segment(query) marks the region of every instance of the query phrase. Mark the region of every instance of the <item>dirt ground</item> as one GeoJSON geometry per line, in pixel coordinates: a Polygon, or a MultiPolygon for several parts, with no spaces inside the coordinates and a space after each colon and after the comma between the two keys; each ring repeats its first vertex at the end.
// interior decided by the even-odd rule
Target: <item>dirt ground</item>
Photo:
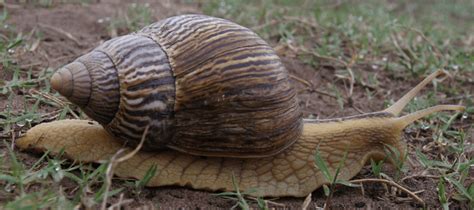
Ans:
{"type": "MultiPolygon", "coordinates": [[[[127,1],[103,0],[88,4],[60,4],[54,5],[50,8],[39,8],[35,6],[23,5],[8,8],[10,18],[8,22],[15,30],[24,34],[40,33],[42,37],[40,43],[34,51],[30,51],[19,54],[17,63],[24,68],[32,68],[34,73],[49,67],[55,69],[71,61],[77,57],[95,47],[112,36],[105,20],[118,15],[126,9],[127,1]]],[[[292,56],[277,50],[281,55],[283,61],[290,73],[299,78],[304,78],[314,86],[308,89],[304,84],[294,79],[294,85],[298,88],[301,105],[304,109],[304,116],[316,116],[322,118],[340,117],[383,109],[385,99],[396,99],[416,84],[419,79],[404,80],[387,76],[383,73],[369,66],[361,74],[365,76],[376,73],[381,84],[382,89],[375,94],[370,101],[366,96],[364,87],[356,86],[350,102],[346,102],[346,108],[341,112],[336,99],[312,90],[317,89],[322,90],[327,89],[326,84],[333,83],[343,89],[347,86],[340,79],[335,76],[334,71],[331,67],[322,65],[317,69],[307,65],[292,56]]],[[[218,197],[213,193],[178,187],[145,188],[140,197],[134,196],[121,181],[115,181],[115,187],[125,187],[125,197],[133,200],[129,207],[150,206],[157,205],[161,207],[175,209],[179,207],[200,209],[221,208],[228,209],[235,205],[235,201],[218,197]]],[[[333,199],[333,208],[413,208],[420,207],[405,194],[389,195],[382,185],[374,183],[364,185],[364,195],[359,188],[339,187],[333,199]]],[[[429,207],[439,207],[438,196],[436,191],[437,181],[430,178],[420,176],[406,179],[400,183],[413,191],[421,191],[418,195],[424,199],[429,207]]],[[[200,13],[199,5],[176,3],[170,0],[165,3],[149,3],[153,10],[153,18],[157,20],[174,15],[186,13],[200,13]]],[[[431,136],[431,131],[420,131],[407,129],[405,137],[409,144],[413,145],[410,150],[424,145],[427,137],[431,136]]],[[[300,198],[281,198],[272,201],[291,208],[300,208],[304,199],[300,198]]],[[[323,192],[320,188],[313,193],[311,207],[322,206],[326,200],[323,192]]],[[[425,169],[414,160],[406,174],[419,174],[425,169]]],[[[19,156],[23,162],[31,163],[37,160],[38,156],[20,152],[19,156]]],[[[356,178],[364,178],[373,177],[370,168],[366,166],[356,178]]],[[[0,78],[6,80],[12,79],[12,75],[7,72],[0,71],[0,78]]],[[[24,102],[20,98],[15,99],[18,110],[24,107],[24,102]]],[[[53,111],[51,107],[44,106],[38,112],[46,113],[53,111]]],[[[386,166],[385,173],[390,174],[395,172],[390,166],[386,166]]],[[[6,106],[5,99],[0,102],[0,110],[6,106]]],[[[450,206],[456,208],[466,208],[455,203],[450,206]]],[[[448,85],[457,81],[445,81],[448,85]]],[[[473,84],[467,88],[473,90],[473,84]]],[[[119,35],[126,32],[118,31],[119,35]]],[[[275,44],[270,40],[271,45],[275,44]]]]}

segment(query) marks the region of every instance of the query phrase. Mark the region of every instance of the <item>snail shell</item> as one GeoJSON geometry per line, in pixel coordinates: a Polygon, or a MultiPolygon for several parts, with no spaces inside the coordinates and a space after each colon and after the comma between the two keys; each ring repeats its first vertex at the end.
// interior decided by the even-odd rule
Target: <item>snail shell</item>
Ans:
{"type": "Polygon", "coordinates": [[[51,81],[52,87],[82,109],[88,116],[97,121],[110,133],[132,145],[138,144],[147,125],[151,127],[145,138],[144,150],[154,150],[168,148],[196,155],[234,157],[257,157],[274,155],[293,144],[301,134],[302,126],[301,114],[295,92],[288,78],[288,73],[271,47],[251,30],[226,20],[202,15],[183,15],[166,19],[153,24],[135,33],[111,39],[57,71],[53,76],[51,81]]]}

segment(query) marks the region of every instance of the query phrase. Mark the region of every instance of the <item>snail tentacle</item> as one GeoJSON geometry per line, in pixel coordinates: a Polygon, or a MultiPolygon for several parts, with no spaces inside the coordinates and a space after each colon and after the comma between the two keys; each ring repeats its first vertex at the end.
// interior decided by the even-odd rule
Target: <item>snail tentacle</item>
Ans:
{"type": "Polygon", "coordinates": [[[443,70],[438,70],[434,72],[433,72],[417,85],[413,88],[397,101],[392,105],[383,111],[384,112],[392,113],[394,116],[398,116],[410,101],[428,84],[439,76],[447,75],[447,72],[443,70]]]}

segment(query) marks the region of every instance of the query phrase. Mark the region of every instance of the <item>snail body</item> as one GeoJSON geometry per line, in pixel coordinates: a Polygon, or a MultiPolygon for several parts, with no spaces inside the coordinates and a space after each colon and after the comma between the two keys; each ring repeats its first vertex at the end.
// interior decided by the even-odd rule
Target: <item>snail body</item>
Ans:
{"type": "Polygon", "coordinates": [[[295,92],[289,83],[288,74],[275,53],[264,41],[248,29],[225,20],[199,15],[187,15],[169,18],[151,25],[136,33],[112,39],[58,71],[52,78],[52,87],[79,106],[98,123],[85,120],[64,120],[41,124],[31,129],[16,144],[21,148],[58,153],[63,150],[66,157],[83,162],[98,162],[109,159],[122,148],[124,140],[143,149],[116,166],[115,174],[122,177],[142,178],[151,166],[157,165],[157,172],[147,185],[152,186],[176,185],[209,190],[234,190],[233,177],[240,190],[258,189],[251,194],[259,196],[290,196],[301,197],[328,182],[313,162],[315,153],[319,152],[331,171],[335,171],[338,164],[347,155],[339,177],[345,180],[355,176],[369,159],[383,159],[386,155],[384,148],[388,144],[404,155],[406,146],[401,137],[402,130],[410,123],[431,113],[446,110],[462,110],[463,106],[451,105],[442,105],[429,108],[398,118],[402,108],[425,86],[444,71],[434,72],[392,106],[382,111],[349,117],[323,120],[302,119],[295,92]]]}

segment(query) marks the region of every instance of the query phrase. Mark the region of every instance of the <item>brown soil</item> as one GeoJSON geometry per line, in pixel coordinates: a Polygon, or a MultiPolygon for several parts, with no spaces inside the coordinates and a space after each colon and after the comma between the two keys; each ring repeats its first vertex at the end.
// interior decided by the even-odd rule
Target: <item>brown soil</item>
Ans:
{"type": "MultiPolygon", "coordinates": [[[[38,73],[48,67],[55,69],[62,65],[67,63],[111,37],[110,31],[107,27],[108,23],[99,21],[119,16],[127,7],[128,1],[102,0],[91,4],[56,4],[49,8],[40,8],[34,5],[11,6],[7,8],[10,15],[8,22],[15,30],[24,34],[39,34],[40,40],[39,45],[34,51],[18,52],[18,63],[26,69],[31,67],[34,73],[38,73]]],[[[407,81],[402,78],[390,78],[381,71],[368,67],[358,73],[363,77],[376,73],[381,84],[379,89],[371,99],[367,98],[365,87],[356,85],[351,100],[346,101],[344,109],[340,108],[335,98],[314,91],[314,89],[329,92],[328,84],[333,84],[347,93],[347,81],[337,78],[333,68],[322,65],[316,69],[303,63],[299,60],[290,55],[281,53],[282,59],[290,73],[299,78],[303,78],[311,83],[312,87],[310,88],[294,79],[294,83],[300,92],[301,106],[304,107],[304,115],[324,118],[344,116],[383,109],[384,99],[396,99],[418,82],[419,78],[411,79],[407,81]]],[[[129,206],[134,207],[147,205],[151,206],[170,207],[174,209],[178,207],[207,209],[212,208],[231,208],[236,202],[216,196],[212,193],[177,187],[145,188],[139,197],[135,196],[130,188],[120,181],[115,181],[115,187],[125,187],[125,197],[134,200],[129,206]]],[[[359,188],[339,187],[333,198],[333,208],[413,208],[420,207],[413,200],[402,201],[408,196],[404,194],[395,196],[387,195],[385,188],[379,184],[365,184],[364,196],[359,188]]],[[[417,195],[422,197],[430,207],[439,207],[436,190],[437,180],[422,177],[408,179],[401,183],[413,191],[425,190],[417,195]]],[[[199,8],[190,6],[190,4],[170,3],[149,3],[153,10],[153,18],[157,20],[176,14],[199,12],[199,8]]],[[[273,201],[291,208],[300,208],[303,202],[302,198],[282,198],[273,201]]],[[[427,143],[419,140],[415,135],[430,136],[430,133],[417,134],[413,131],[407,130],[407,140],[414,148],[427,143]]],[[[321,188],[313,193],[310,208],[323,205],[326,200],[321,188]]],[[[24,153],[18,153],[24,163],[32,163],[39,157],[24,153]]],[[[14,110],[21,110],[24,104],[20,96],[25,93],[18,93],[14,100],[14,110]]],[[[424,169],[416,161],[411,161],[415,163],[409,169],[408,174],[416,174],[424,169]]],[[[373,176],[368,166],[355,178],[367,178],[373,176]]],[[[12,75],[0,68],[0,79],[9,80],[12,75]]],[[[0,109],[4,109],[7,103],[5,97],[1,96],[0,109]]],[[[38,111],[44,113],[50,112],[53,108],[45,106],[38,111]]],[[[384,172],[388,174],[394,173],[394,169],[387,167],[384,172]]],[[[34,43],[35,37],[27,41],[34,43]]],[[[6,150],[2,144],[0,150],[6,150]]],[[[67,189],[68,183],[63,183],[67,189]]],[[[412,160],[417,159],[412,155],[412,160]]],[[[457,203],[451,206],[456,207],[457,203]]]]}

